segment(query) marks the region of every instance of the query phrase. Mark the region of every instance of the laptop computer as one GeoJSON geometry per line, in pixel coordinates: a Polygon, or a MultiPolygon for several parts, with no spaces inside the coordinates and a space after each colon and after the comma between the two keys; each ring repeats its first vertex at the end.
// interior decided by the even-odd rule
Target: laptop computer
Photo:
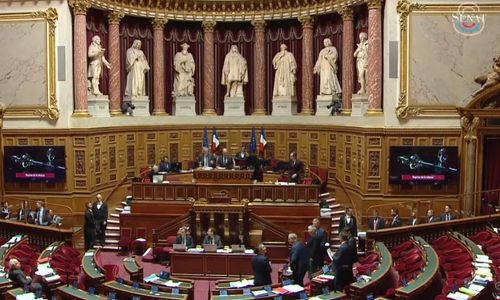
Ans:
{"type": "Polygon", "coordinates": [[[217,252],[217,245],[213,244],[203,244],[204,252],[209,253],[213,253],[217,252]]]}
{"type": "Polygon", "coordinates": [[[241,253],[245,252],[246,248],[245,249],[245,245],[239,244],[235,244],[231,245],[232,252],[235,253],[241,253]]]}
{"type": "Polygon", "coordinates": [[[162,183],[163,181],[164,176],[162,175],[153,175],[153,183],[162,183]]]}
{"type": "Polygon", "coordinates": [[[184,252],[188,249],[187,248],[185,244],[173,244],[173,247],[174,251],[183,252],[184,252]]]}

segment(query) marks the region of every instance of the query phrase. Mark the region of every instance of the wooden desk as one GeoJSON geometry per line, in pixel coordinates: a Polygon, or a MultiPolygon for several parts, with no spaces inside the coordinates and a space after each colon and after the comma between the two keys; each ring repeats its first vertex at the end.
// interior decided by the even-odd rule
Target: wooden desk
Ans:
{"type": "Polygon", "coordinates": [[[173,252],[171,255],[171,274],[176,276],[202,278],[203,277],[221,277],[247,275],[253,275],[251,263],[254,254],[226,253],[204,253],[182,252],[173,252]]]}
{"type": "Polygon", "coordinates": [[[214,194],[221,193],[225,193],[228,197],[239,200],[270,202],[309,203],[317,203],[319,189],[319,185],[304,185],[300,184],[294,185],[277,185],[273,183],[245,184],[226,184],[216,183],[212,184],[204,183],[167,183],[163,184],[145,183],[132,183],[132,193],[134,201],[139,201],[143,200],[150,201],[171,201],[206,200],[214,194]]]}
{"type": "Polygon", "coordinates": [[[103,286],[108,292],[111,291],[116,292],[118,299],[130,299],[135,296],[137,296],[141,299],[174,299],[188,300],[188,294],[180,294],[176,295],[171,293],[162,292],[160,291],[154,295],[150,293],[150,290],[139,288],[134,288],[128,285],[119,283],[116,281],[110,281],[103,284],[103,286]]]}
{"type": "Polygon", "coordinates": [[[229,170],[220,170],[222,169],[206,170],[198,169],[193,171],[193,178],[199,183],[215,183],[238,184],[249,184],[252,180],[253,170],[235,170],[237,169],[229,170]]]}
{"type": "Polygon", "coordinates": [[[59,298],[57,299],[69,299],[74,300],[72,299],[93,300],[106,300],[107,298],[106,296],[98,295],[92,295],[85,291],[75,288],[72,286],[61,286],[56,289],[55,293],[59,298]]]}
{"type": "Polygon", "coordinates": [[[105,275],[103,274],[101,269],[99,265],[97,264],[96,255],[98,255],[99,250],[90,249],[86,252],[82,258],[82,264],[83,270],[89,281],[89,286],[97,287],[103,283],[105,279],[105,275]]]}
{"type": "Polygon", "coordinates": [[[125,269],[130,275],[131,282],[132,281],[139,282],[143,282],[143,266],[141,262],[139,262],[137,257],[128,257],[123,259],[123,264],[125,269]]]}
{"type": "Polygon", "coordinates": [[[380,263],[378,267],[371,275],[371,280],[367,282],[359,282],[351,283],[349,287],[350,295],[354,296],[357,299],[366,299],[366,297],[369,293],[380,294],[384,294],[388,287],[389,286],[384,285],[384,281],[390,277],[390,271],[393,264],[393,260],[391,254],[385,245],[381,242],[376,242],[375,247],[380,256],[380,263]]]}
{"type": "MultiPolygon", "coordinates": [[[[25,294],[24,290],[21,288],[17,288],[15,289],[10,290],[3,296],[5,296],[5,300],[16,300],[16,298],[17,296],[25,294]]],[[[38,298],[38,300],[46,300],[46,298],[38,298]]],[[[34,294],[32,293],[28,293],[31,294],[34,296],[34,294]]]]}
{"type": "Polygon", "coordinates": [[[73,243],[73,235],[74,233],[72,229],[64,229],[55,227],[34,225],[35,224],[28,224],[20,222],[7,220],[0,220],[0,237],[7,239],[17,234],[23,234],[28,235],[30,244],[36,246],[40,252],[49,245],[57,241],[65,241],[70,247],[73,243]]]}
{"type": "Polygon", "coordinates": [[[59,249],[59,247],[63,245],[65,243],[63,242],[55,242],[51,244],[42,251],[39,256],[39,260],[42,259],[46,258],[50,258],[53,253],[59,249]]]}
{"type": "Polygon", "coordinates": [[[421,246],[423,247],[426,254],[427,265],[426,265],[424,270],[415,280],[411,280],[405,287],[399,287],[396,291],[396,299],[415,299],[419,297],[426,300],[425,293],[433,290],[430,288],[438,277],[439,273],[439,259],[437,254],[433,248],[423,239],[417,236],[415,240],[419,241],[421,246]]]}

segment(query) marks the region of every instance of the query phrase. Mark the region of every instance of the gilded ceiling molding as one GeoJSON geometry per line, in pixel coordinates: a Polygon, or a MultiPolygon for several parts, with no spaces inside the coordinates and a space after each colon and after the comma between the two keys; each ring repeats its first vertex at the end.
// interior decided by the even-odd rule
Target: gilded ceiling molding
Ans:
{"type": "Polygon", "coordinates": [[[397,13],[399,14],[400,20],[400,26],[401,30],[406,30],[407,28],[408,15],[415,9],[421,9],[425,7],[425,5],[420,4],[416,3],[412,3],[408,0],[400,0],[397,5],[397,13]]]}
{"type": "Polygon", "coordinates": [[[74,14],[81,14],[85,15],[90,7],[91,7],[91,2],[88,0],[70,0],[69,3],[69,5],[72,9],[74,14]]]}
{"type": "Polygon", "coordinates": [[[108,15],[108,20],[109,24],[119,24],[121,20],[124,16],[124,14],[120,12],[115,11],[111,11],[108,15]]]}
{"type": "MultiPolygon", "coordinates": [[[[222,21],[226,22],[239,21],[266,20],[276,20],[297,18],[301,16],[325,14],[332,12],[339,11],[344,7],[360,5],[367,2],[367,0],[272,0],[265,1],[259,0],[243,0],[239,1],[233,0],[192,0],[188,1],[172,0],[69,0],[73,2],[90,1],[92,6],[98,9],[120,11],[127,15],[154,18],[158,17],[175,20],[196,21],[222,21]]],[[[377,2],[381,5],[382,0],[369,0],[377,2]]]]}
{"type": "Polygon", "coordinates": [[[396,114],[398,118],[403,119],[407,118],[409,116],[416,116],[422,113],[422,109],[418,107],[411,107],[408,105],[408,101],[407,94],[406,90],[402,90],[398,101],[398,105],[396,108],[396,114]]]}

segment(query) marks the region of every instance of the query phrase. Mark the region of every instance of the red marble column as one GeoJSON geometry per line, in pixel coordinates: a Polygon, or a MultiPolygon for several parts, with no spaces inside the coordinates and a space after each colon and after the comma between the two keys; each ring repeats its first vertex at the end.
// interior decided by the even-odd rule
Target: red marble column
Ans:
{"type": "Polygon", "coordinates": [[[108,15],[109,31],[109,41],[108,46],[109,50],[109,60],[111,67],[109,73],[109,102],[110,114],[113,116],[118,115],[122,115],[120,106],[121,102],[120,96],[121,86],[120,76],[121,70],[120,49],[119,32],[119,28],[120,20],[124,17],[123,13],[113,11],[108,15]]]}
{"type": "Polygon", "coordinates": [[[352,110],[352,98],[354,82],[354,59],[353,55],[354,51],[354,24],[353,9],[349,7],[345,7],[345,8],[341,10],[341,15],[343,20],[342,47],[343,47],[342,54],[342,93],[343,109],[342,114],[350,115],[352,110]]]}
{"type": "Polygon", "coordinates": [[[266,93],[265,84],[265,76],[266,72],[265,59],[265,32],[266,22],[262,20],[251,21],[254,28],[255,33],[254,56],[254,75],[256,79],[254,83],[254,95],[255,99],[254,110],[253,115],[266,115],[265,104],[265,97],[266,93]]]}
{"type": "Polygon", "coordinates": [[[369,0],[368,3],[368,82],[367,86],[368,92],[368,114],[377,114],[382,112],[382,71],[383,73],[382,64],[382,8],[383,0],[369,0]]]}
{"type": "Polygon", "coordinates": [[[164,27],[167,21],[165,19],[161,19],[157,18],[152,21],[153,29],[153,54],[154,58],[153,61],[153,76],[154,102],[153,115],[167,115],[165,105],[166,101],[165,96],[165,69],[164,46],[164,27]]]}
{"type": "Polygon", "coordinates": [[[314,65],[313,56],[313,18],[309,16],[298,17],[300,22],[301,22],[302,26],[303,39],[302,40],[302,109],[300,114],[305,115],[312,115],[314,111],[312,106],[313,102],[313,82],[313,63],[314,65]]]}
{"type": "Polygon", "coordinates": [[[215,57],[214,50],[214,33],[216,22],[214,21],[204,21],[202,24],[204,35],[204,47],[203,56],[204,60],[203,73],[203,90],[204,94],[203,98],[203,108],[202,115],[216,115],[215,108],[215,84],[214,61],[215,57]]]}
{"type": "Polygon", "coordinates": [[[87,57],[86,22],[86,12],[90,7],[90,3],[85,0],[75,0],[70,2],[70,5],[73,10],[74,18],[74,53],[73,57],[74,73],[74,101],[75,107],[73,116],[77,116],[86,117],[90,116],[88,112],[87,67],[87,57]]]}

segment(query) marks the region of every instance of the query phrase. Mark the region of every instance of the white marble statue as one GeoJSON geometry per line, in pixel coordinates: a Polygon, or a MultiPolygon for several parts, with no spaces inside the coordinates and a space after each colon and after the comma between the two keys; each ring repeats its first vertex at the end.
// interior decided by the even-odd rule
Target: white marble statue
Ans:
{"type": "Polygon", "coordinates": [[[248,82],[248,77],[247,62],[245,58],[240,54],[237,45],[232,45],[230,50],[225,57],[222,73],[221,84],[227,87],[226,97],[243,97],[243,85],[248,82]]]}
{"type": "Polygon", "coordinates": [[[193,96],[195,83],[194,77],[195,69],[195,62],[192,54],[188,52],[189,45],[185,43],[181,45],[182,49],[181,51],[176,53],[174,57],[174,70],[175,72],[174,77],[173,96],[193,96]]]}
{"type": "Polygon", "coordinates": [[[320,51],[319,56],[316,63],[314,67],[314,74],[320,74],[320,95],[335,95],[341,93],[341,87],[337,76],[338,66],[337,68],[338,53],[336,49],[332,44],[330,39],[326,38],[324,41],[324,48],[320,51]]]}
{"type": "Polygon", "coordinates": [[[132,46],[127,50],[126,55],[126,63],[127,79],[125,92],[125,96],[133,97],[142,96],[146,96],[145,87],[145,73],[149,71],[150,69],[149,65],[143,51],[141,49],[142,44],[140,40],[134,40],[132,46]]]}
{"type": "Polygon", "coordinates": [[[103,63],[109,70],[110,65],[104,56],[105,49],[101,45],[101,41],[100,37],[96,35],[92,38],[92,42],[88,48],[88,57],[90,62],[89,64],[87,78],[88,76],[88,90],[91,95],[102,95],[99,89],[99,81],[101,77],[102,73],[102,69],[103,63]]]}
{"type": "Polygon", "coordinates": [[[296,61],[292,53],[287,51],[287,47],[284,43],[280,47],[281,51],[276,54],[273,59],[273,66],[276,71],[274,83],[273,96],[295,96],[295,85],[296,79],[295,75],[297,70],[297,66],[296,61]]]}
{"type": "Polygon", "coordinates": [[[360,43],[356,45],[358,46],[354,54],[355,59],[356,57],[356,62],[358,81],[360,85],[360,88],[357,94],[366,94],[367,90],[366,86],[367,86],[368,62],[368,48],[367,33],[361,32],[359,35],[360,43]]]}

